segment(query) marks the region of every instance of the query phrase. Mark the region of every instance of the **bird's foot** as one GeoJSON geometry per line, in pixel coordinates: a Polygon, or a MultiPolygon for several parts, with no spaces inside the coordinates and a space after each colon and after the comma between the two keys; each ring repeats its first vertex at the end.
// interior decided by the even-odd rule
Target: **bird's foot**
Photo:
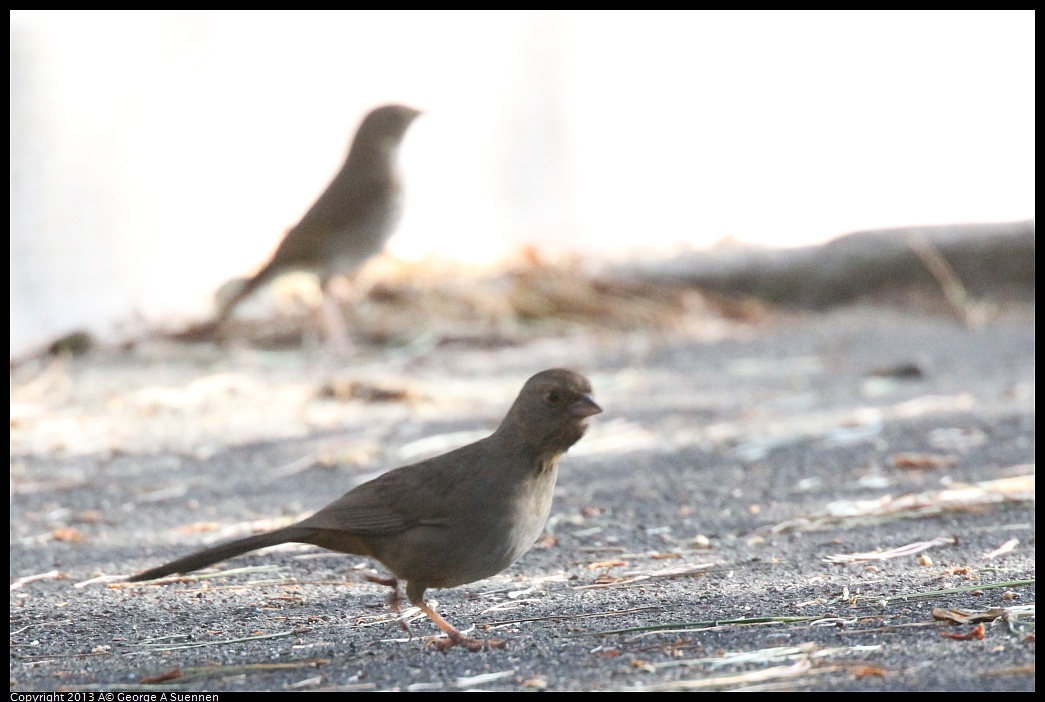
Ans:
{"type": "Polygon", "coordinates": [[[505,649],[508,641],[495,639],[481,639],[469,637],[457,632],[456,635],[452,634],[448,634],[446,638],[435,638],[431,639],[426,643],[437,650],[444,652],[455,646],[461,646],[470,651],[475,652],[486,649],[505,649]]]}
{"type": "Polygon", "coordinates": [[[413,637],[412,632],[405,619],[401,616],[401,604],[402,598],[400,593],[399,582],[396,578],[384,578],[369,575],[365,578],[371,582],[382,585],[388,586],[392,588],[392,592],[389,598],[389,604],[395,612],[397,621],[399,625],[408,635],[412,639],[413,637]]]}
{"type": "Polygon", "coordinates": [[[462,646],[471,651],[477,651],[490,648],[505,648],[508,642],[492,639],[488,640],[471,638],[464,635],[457,629],[450,624],[431,607],[423,598],[423,588],[418,592],[411,593],[409,585],[407,591],[410,602],[420,609],[446,634],[447,638],[443,639],[429,639],[428,644],[434,646],[437,650],[445,651],[454,646],[462,646]]]}

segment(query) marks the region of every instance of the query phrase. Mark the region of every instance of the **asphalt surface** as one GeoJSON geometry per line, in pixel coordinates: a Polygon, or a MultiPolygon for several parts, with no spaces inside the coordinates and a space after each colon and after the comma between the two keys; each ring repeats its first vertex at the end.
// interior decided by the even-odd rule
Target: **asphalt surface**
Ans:
{"type": "Polygon", "coordinates": [[[229,351],[158,344],[17,369],[12,375],[11,690],[546,690],[757,689],[810,690],[1034,690],[1034,577],[1035,343],[1033,305],[993,309],[980,329],[968,329],[949,315],[864,305],[820,313],[771,313],[752,323],[709,324],[683,333],[582,331],[493,348],[452,344],[387,352],[364,350],[347,365],[318,352],[229,351]],[[386,589],[365,580],[376,564],[300,545],[252,554],[223,565],[252,571],[165,584],[122,585],[117,579],[207,544],[294,520],[384,470],[463,444],[493,429],[527,376],[558,365],[588,374],[604,412],[563,462],[547,536],[507,572],[458,589],[429,592],[443,615],[463,629],[510,640],[506,650],[437,652],[424,641],[439,632],[422,616],[411,618],[412,640],[389,617],[386,589]]]}

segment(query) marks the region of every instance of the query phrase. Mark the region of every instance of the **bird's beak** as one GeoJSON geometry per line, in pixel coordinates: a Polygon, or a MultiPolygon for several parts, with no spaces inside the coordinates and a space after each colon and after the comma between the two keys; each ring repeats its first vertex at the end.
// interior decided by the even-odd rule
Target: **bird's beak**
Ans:
{"type": "Polygon", "coordinates": [[[571,415],[579,419],[585,418],[602,412],[602,410],[589,396],[583,396],[570,405],[569,410],[571,415]]]}

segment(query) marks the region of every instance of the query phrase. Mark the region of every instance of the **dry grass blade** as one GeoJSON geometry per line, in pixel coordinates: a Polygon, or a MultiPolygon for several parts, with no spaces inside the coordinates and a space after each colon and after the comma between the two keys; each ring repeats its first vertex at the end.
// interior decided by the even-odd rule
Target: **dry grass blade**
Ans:
{"type": "Polygon", "coordinates": [[[759,531],[766,533],[780,533],[822,530],[832,528],[852,528],[886,523],[900,519],[910,519],[932,517],[949,512],[966,511],[1003,503],[1020,502],[1033,502],[1035,498],[1035,475],[1031,473],[968,485],[955,484],[944,490],[898,496],[886,495],[874,500],[850,500],[831,503],[823,513],[786,521],[759,531]]]}
{"type": "Polygon", "coordinates": [[[774,647],[752,651],[729,652],[717,657],[708,657],[692,659],[669,661],[662,663],[649,665],[654,670],[658,670],[676,667],[692,667],[700,665],[706,665],[712,667],[766,663],[799,658],[804,659],[817,650],[816,644],[807,643],[796,646],[774,647]]]}
{"type": "Polygon", "coordinates": [[[10,584],[10,589],[12,591],[32,582],[51,579],[59,579],[63,577],[58,570],[54,570],[47,572],[18,578],[10,584]]]}
{"type": "Polygon", "coordinates": [[[856,595],[851,598],[850,603],[854,605],[862,603],[873,602],[878,606],[897,601],[907,601],[933,598],[958,594],[963,594],[985,590],[1004,588],[1012,588],[1035,585],[1036,579],[1029,579],[996,583],[972,585],[955,588],[947,588],[917,593],[907,593],[887,596],[869,595],[856,595]]]}
{"type": "Polygon", "coordinates": [[[750,684],[768,681],[819,675],[844,669],[836,666],[814,667],[810,660],[801,660],[789,666],[781,666],[739,674],[705,678],[698,680],[682,680],[656,685],[622,688],[621,691],[647,692],[700,690],[750,684]]]}
{"type": "Polygon", "coordinates": [[[101,583],[104,584],[109,584],[122,582],[127,576],[121,575],[101,575],[87,580],[78,582],[73,584],[73,587],[78,589],[101,583]]]}
{"type": "Polygon", "coordinates": [[[731,652],[718,657],[710,657],[670,661],[649,666],[654,670],[676,667],[691,667],[701,665],[720,667],[728,665],[746,665],[798,659],[821,659],[833,656],[882,650],[882,645],[834,647],[836,648],[819,649],[816,643],[807,642],[796,646],[782,647],[774,647],[752,651],[731,652]]]}
{"type": "Polygon", "coordinates": [[[979,328],[986,320],[986,306],[972,300],[960,279],[938,249],[922,231],[912,231],[908,238],[908,245],[923,263],[940,286],[948,302],[954,310],[957,317],[967,328],[974,329],[979,328]]]}
{"type": "Polygon", "coordinates": [[[992,622],[1007,615],[1009,610],[1006,608],[991,608],[987,610],[977,611],[970,611],[958,609],[946,609],[937,607],[932,610],[932,617],[937,620],[950,622],[956,624],[965,624],[987,622],[992,622]]]}
{"type": "Polygon", "coordinates": [[[503,620],[492,622],[487,625],[492,628],[497,628],[520,623],[543,621],[565,621],[620,616],[642,612],[658,611],[664,608],[659,605],[646,606],[627,609],[576,614],[561,614],[503,620]]]}
{"type": "Polygon", "coordinates": [[[1018,539],[1013,538],[1008,540],[996,549],[984,554],[984,558],[990,560],[1010,552],[1014,550],[1019,543],[1018,539]]]}
{"type": "Polygon", "coordinates": [[[568,635],[564,638],[629,634],[645,635],[665,632],[674,633],[685,631],[723,630],[728,627],[749,626],[762,626],[795,623],[804,623],[817,621],[826,618],[821,616],[782,616],[778,617],[762,617],[744,618],[729,620],[715,620],[672,622],[625,628],[573,634],[568,635]]]}
{"type": "Polygon", "coordinates": [[[149,678],[142,678],[142,686],[134,689],[153,689],[166,683],[174,683],[183,684],[187,682],[216,677],[226,677],[250,673],[267,672],[305,668],[315,668],[329,664],[331,659],[310,659],[285,663],[266,663],[200,667],[192,667],[177,669],[149,678]]]}
{"type": "Polygon", "coordinates": [[[720,566],[720,564],[713,562],[698,564],[681,564],[658,570],[651,570],[631,571],[623,574],[618,578],[611,578],[605,575],[592,584],[577,586],[573,590],[601,589],[631,585],[635,583],[656,579],[683,577],[706,574],[710,569],[720,566]]]}
{"type": "Polygon", "coordinates": [[[253,641],[280,638],[293,635],[296,631],[284,631],[271,634],[266,634],[214,641],[206,642],[199,642],[184,644],[138,644],[146,647],[146,650],[130,652],[126,655],[146,655],[151,653],[225,645],[253,641]]]}
{"type": "Polygon", "coordinates": [[[852,554],[839,554],[826,556],[823,560],[830,563],[848,563],[870,561],[880,561],[917,554],[939,545],[953,545],[959,543],[956,537],[942,537],[929,541],[917,542],[887,550],[852,554]]]}
{"type": "Polygon", "coordinates": [[[981,677],[1008,677],[1018,675],[1026,675],[1035,676],[1035,665],[1027,665],[1025,666],[1019,666],[1000,668],[981,673],[981,677]]]}

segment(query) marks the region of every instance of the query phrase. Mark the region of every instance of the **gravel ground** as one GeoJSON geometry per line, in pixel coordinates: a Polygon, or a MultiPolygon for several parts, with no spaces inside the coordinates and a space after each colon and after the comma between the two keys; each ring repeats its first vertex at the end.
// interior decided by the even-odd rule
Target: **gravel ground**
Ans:
{"type": "Polygon", "coordinates": [[[345,363],[319,350],[278,352],[155,343],[63,361],[22,364],[12,372],[11,470],[11,690],[634,690],[679,689],[897,690],[1034,690],[1034,307],[1009,305],[973,331],[947,317],[887,307],[855,306],[820,314],[769,313],[753,323],[707,323],[676,333],[574,331],[490,349],[462,343],[361,352],[345,363]],[[438,631],[423,616],[410,619],[415,638],[407,638],[386,609],[386,588],[367,582],[375,563],[294,544],[225,563],[244,572],[165,584],[121,584],[119,578],[208,544],[290,522],[380,472],[462,444],[493,430],[527,376],[558,365],[588,374],[604,412],[563,462],[547,537],[499,577],[430,594],[451,623],[510,641],[506,650],[438,652],[424,642],[438,631]]]}

